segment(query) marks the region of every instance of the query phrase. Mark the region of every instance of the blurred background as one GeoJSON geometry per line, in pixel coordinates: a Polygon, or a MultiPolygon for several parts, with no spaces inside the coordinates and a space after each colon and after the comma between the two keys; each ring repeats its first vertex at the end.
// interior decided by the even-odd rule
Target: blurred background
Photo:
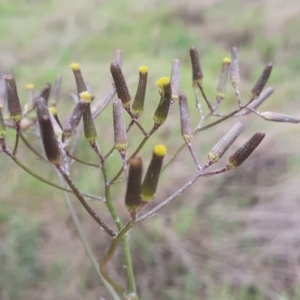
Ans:
{"type": "MultiPolygon", "coordinates": [[[[178,0],[152,1],[122,0],[118,1],[0,0],[0,74],[14,74],[22,104],[29,99],[24,85],[32,82],[39,91],[47,81],[53,83],[57,74],[63,75],[60,104],[58,108],[63,124],[72,109],[69,93],[76,91],[73,75],[68,65],[73,61],[79,62],[85,78],[98,98],[104,98],[111,88],[110,66],[116,49],[123,50],[123,70],[132,94],[135,95],[139,65],[146,65],[149,69],[146,111],[140,120],[147,130],[152,127],[152,116],[159,99],[155,83],[158,78],[169,75],[173,57],[181,61],[180,87],[188,96],[194,126],[199,120],[194,103],[189,55],[189,47],[194,44],[199,51],[204,77],[204,87],[209,99],[213,99],[223,57],[230,56],[230,48],[237,45],[239,53],[242,101],[246,101],[250,90],[267,62],[273,62],[274,66],[268,85],[275,87],[275,93],[261,106],[260,111],[275,111],[299,117],[300,69],[300,3],[296,0],[225,0],[186,1],[178,0]]],[[[300,166],[299,141],[299,125],[267,122],[253,114],[242,119],[246,128],[229,153],[246,141],[254,132],[261,130],[266,133],[266,138],[256,151],[238,170],[212,177],[201,179],[186,192],[158,214],[131,231],[130,236],[138,289],[141,299],[237,299],[241,300],[272,299],[300,299],[300,235],[299,170],[300,166]]],[[[46,185],[29,176],[4,154],[0,153],[0,300],[29,299],[111,299],[92,267],[72,221],[61,192],[46,185]]],[[[165,199],[191,178],[196,170],[188,151],[184,150],[162,176],[156,197],[150,208],[165,199]]],[[[166,143],[169,157],[182,144],[178,108],[176,104],[167,121],[141,152],[146,167],[149,162],[153,145],[158,142],[166,143]]],[[[109,246],[109,240],[82,208],[76,199],[71,197],[87,238],[96,257],[101,259],[109,246]]],[[[204,163],[210,149],[238,119],[231,119],[196,136],[193,145],[200,162],[204,163]]],[[[99,170],[74,164],[71,169],[73,180],[82,191],[103,195],[103,183],[99,170]]],[[[113,146],[112,113],[110,104],[97,121],[99,142],[104,153],[113,146]]],[[[18,155],[19,159],[38,173],[53,181],[57,180],[52,168],[34,155],[21,143],[18,155]]],[[[124,206],[124,183],[113,186],[114,202],[124,222],[129,218],[124,206]]],[[[118,283],[123,281],[122,255],[118,250],[107,271],[118,283]]],[[[76,152],[77,156],[97,163],[97,159],[82,137],[76,152]]],[[[236,104],[233,90],[228,86],[228,93],[218,112],[225,113],[233,110],[236,104]]],[[[122,164],[116,152],[109,161],[109,172],[112,177],[122,164]]],[[[108,223],[112,224],[105,206],[94,201],[93,207],[108,223]]],[[[129,154],[142,138],[137,130],[131,130],[129,154]]],[[[14,132],[8,131],[8,146],[13,147],[14,132]]],[[[40,143],[32,139],[33,145],[39,150],[40,143]]],[[[216,167],[222,167],[226,161],[226,156],[216,167]]]]}

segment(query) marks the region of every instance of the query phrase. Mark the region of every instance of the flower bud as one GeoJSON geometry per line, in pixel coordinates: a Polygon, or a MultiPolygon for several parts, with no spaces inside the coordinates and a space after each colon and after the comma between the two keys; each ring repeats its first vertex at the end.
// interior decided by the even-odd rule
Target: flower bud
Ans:
{"type": "Polygon", "coordinates": [[[153,151],[152,158],[145,177],[141,188],[141,198],[143,202],[148,202],[152,200],[156,192],[159,178],[162,166],[163,158],[165,157],[166,153],[166,147],[161,144],[154,146],[153,151]]]}
{"type": "Polygon", "coordinates": [[[134,213],[138,211],[140,209],[141,205],[141,190],[142,168],[142,162],[141,158],[137,157],[133,158],[129,161],[129,174],[126,193],[125,200],[125,205],[127,209],[130,213],[134,213]]]}
{"type": "Polygon", "coordinates": [[[57,111],[55,106],[52,106],[48,108],[48,110],[50,114],[53,128],[56,136],[59,141],[63,140],[62,139],[63,134],[63,130],[57,114],[57,111]]]}
{"type": "Polygon", "coordinates": [[[82,116],[84,112],[87,108],[91,100],[92,95],[88,92],[86,91],[79,94],[80,99],[79,100],[68,120],[64,128],[64,132],[65,138],[68,138],[76,134],[76,131],[82,116]]]}
{"type": "Polygon", "coordinates": [[[49,161],[55,165],[59,165],[61,160],[61,153],[55,133],[53,127],[51,120],[51,117],[47,107],[44,99],[42,98],[37,98],[35,102],[36,106],[38,122],[39,122],[40,132],[42,139],[45,151],[46,156],[49,161]]]}
{"type": "Polygon", "coordinates": [[[4,76],[1,76],[0,79],[0,109],[3,108],[4,108],[5,101],[6,97],[6,86],[4,78],[4,76]]]}
{"type": "Polygon", "coordinates": [[[272,112],[267,111],[259,114],[262,118],[268,121],[280,122],[295,123],[299,123],[300,121],[298,118],[294,118],[284,114],[272,112]]]}
{"type": "Polygon", "coordinates": [[[272,69],[273,65],[270,63],[266,65],[261,75],[255,84],[250,93],[250,100],[253,101],[253,100],[258,98],[263,89],[267,82],[270,76],[272,69]]]}
{"type": "Polygon", "coordinates": [[[247,107],[248,108],[254,109],[254,110],[258,107],[274,92],[274,88],[272,87],[268,87],[262,91],[257,99],[253,100],[247,107]]]}
{"type": "Polygon", "coordinates": [[[21,105],[19,99],[15,80],[13,76],[11,75],[5,75],[6,89],[8,109],[9,110],[11,119],[16,123],[20,122],[22,118],[22,112],[21,105]]]}
{"type": "Polygon", "coordinates": [[[237,87],[240,81],[240,77],[238,61],[237,48],[235,47],[234,46],[231,50],[231,55],[230,72],[230,80],[233,87],[237,87]]]}
{"type": "Polygon", "coordinates": [[[157,83],[161,97],[159,104],[154,114],[153,121],[154,119],[155,124],[159,126],[163,124],[166,120],[168,115],[171,102],[171,99],[172,95],[170,82],[169,78],[165,77],[161,77],[157,82],[157,83]]]}
{"type": "Polygon", "coordinates": [[[259,132],[255,134],[242,146],[233,154],[229,157],[227,163],[227,167],[229,170],[234,169],[240,166],[252,153],[257,147],[266,135],[262,132],[259,132]]]}
{"type": "Polygon", "coordinates": [[[126,128],[123,111],[122,101],[119,99],[115,99],[113,102],[113,113],[114,133],[114,139],[115,143],[114,145],[116,150],[120,151],[124,151],[126,150],[128,146],[128,142],[126,128]]]}
{"type": "Polygon", "coordinates": [[[87,88],[85,83],[81,72],[79,63],[71,63],[69,66],[73,71],[76,83],[77,89],[77,93],[79,94],[83,92],[87,91],[87,88]]]}
{"type": "Polygon", "coordinates": [[[121,99],[123,106],[126,110],[129,110],[130,108],[131,97],[121,68],[118,63],[119,62],[114,61],[111,65],[110,69],[115,85],[117,93],[119,99],[121,99]]]}
{"type": "Polygon", "coordinates": [[[231,62],[229,58],[224,58],[223,60],[221,73],[220,74],[218,85],[216,91],[216,101],[220,102],[221,101],[225,98],[226,88],[226,87],[228,76],[230,66],[230,62],[231,62]]]}
{"type": "Polygon", "coordinates": [[[226,133],[212,149],[209,153],[208,155],[208,159],[211,164],[215,163],[219,161],[219,160],[234,142],[244,129],[244,125],[240,122],[238,122],[226,133]]]}
{"type": "Polygon", "coordinates": [[[173,103],[178,99],[179,95],[179,75],[180,61],[177,59],[173,59],[172,63],[172,67],[170,79],[171,84],[172,98],[172,103],[173,103]]]}
{"type": "Polygon", "coordinates": [[[192,46],[190,49],[190,56],[192,68],[192,75],[193,85],[196,86],[198,84],[202,85],[203,75],[199,59],[198,52],[195,46],[192,46]]]}
{"type": "Polygon", "coordinates": [[[180,94],[179,99],[180,116],[181,126],[181,133],[184,140],[187,143],[191,142],[192,138],[193,138],[193,133],[191,125],[190,114],[188,105],[187,98],[184,94],[180,94]]]}
{"type": "Polygon", "coordinates": [[[132,107],[132,113],[134,117],[138,118],[143,111],[144,107],[144,103],[146,91],[147,84],[148,68],[145,66],[141,66],[139,69],[139,80],[137,90],[132,107]]]}
{"type": "Polygon", "coordinates": [[[84,131],[85,137],[86,138],[88,142],[92,143],[96,143],[95,142],[97,138],[97,131],[94,122],[93,116],[92,116],[90,104],[89,104],[86,110],[84,111],[83,116],[84,131]]]}
{"type": "Polygon", "coordinates": [[[6,127],[5,122],[3,116],[2,109],[0,106],[0,140],[4,140],[6,136],[6,127]]]}

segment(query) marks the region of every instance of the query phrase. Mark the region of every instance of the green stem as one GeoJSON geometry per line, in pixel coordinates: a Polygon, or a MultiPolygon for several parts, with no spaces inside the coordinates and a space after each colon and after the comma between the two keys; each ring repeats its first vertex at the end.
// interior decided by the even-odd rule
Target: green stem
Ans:
{"type": "Polygon", "coordinates": [[[16,134],[15,143],[13,151],[13,155],[15,156],[17,152],[19,143],[20,135],[20,123],[19,121],[16,125],[16,134]]]}
{"type": "Polygon", "coordinates": [[[123,225],[118,215],[112,202],[110,187],[104,160],[102,162],[102,172],[105,184],[105,190],[106,204],[114,220],[119,232],[117,238],[113,240],[104,261],[104,268],[100,267],[102,271],[104,270],[103,276],[109,278],[109,282],[111,283],[113,282],[115,288],[120,291],[119,286],[112,281],[107,274],[105,270],[105,266],[113,255],[117,247],[120,238],[122,238],[122,250],[125,268],[126,269],[127,285],[126,294],[127,292],[127,297],[131,297],[128,299],[138,299],[136,295],[136,287],[134,274],[132,262],[129,242],[127,236],[124,235],[131,227],[127,224],[123,229],[123,225]],[[127,226],[129,228],[126,230],[127,226]]]}
{"type": "Polygon", "coordinates": [[[99,165],[87,162],[80,159],[74,156],[68,152],[69,151],[65,149],[66,155],[70,158],[79,163],[89,166],[97,168],[101,167],[99,165]]]}
{"type": "MultiPolygon", "coordinates": [[[[76,212],[71,201],[70,200],[69,196],[65,191],[64,193],[65,201],[69,210],[71,216],[79,235],[86,252],[91,261],[92,265],[100,279],[103,283],[109,292],[115,300],[121,300],[117,293],[116,292],[112,287],[105,279],[102,275],[98,267],[98,263],[94,255],[93,254],[88,242],[87,241],[84,233],[79,220],[76,212]]],[[[61,175],[59,179],[62,179],[61,175]]]]}
{"type": "Polygon", "coordinates": [[[131,257],[129,245],[126,233],[135,225],[131,222],[128,222],[127,225],[120,230],[116,238],[113,240],[107,253],[103,259],[100,264],[100,271],[103,276],[118,292],[126,297],[126,299],[138,300],[138,296],[136,294],[136,290],[134,274],[132,266],[132,262],[131,257]],[[122,287],[114,282],[109,276],[106,271],[106,266],[113,256],[120,240],[122,241],[122,246],[124,259],[124,263],[126,267],[127,277],[127,288],[126,290],[122,287]],[[124,247],[125,244],[128,247],[124,247]],[[130,267],[130,269],[127,268],[130,267]]]}

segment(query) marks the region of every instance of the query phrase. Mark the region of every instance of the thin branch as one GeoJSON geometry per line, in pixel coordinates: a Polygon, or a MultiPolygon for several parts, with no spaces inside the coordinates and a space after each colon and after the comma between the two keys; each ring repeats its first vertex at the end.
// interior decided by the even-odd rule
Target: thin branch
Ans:
{"type": "MultiPolygon", "coordinates": [[[[14,162],[26,172],[35,178],[44,183],[48,184],[48,185],[67,192],[69,193],[73,193],[73,191],[51,182],[32,171],[21,162],[17,157],[12,155],[11,151],[6,147],[5,143],[1,142],[2,146],[3,152],[7,154],[14,162]]],[[[105,202],[105,198],[103,197],[87,193],[81,192],[82,195],[88,198],[97,200],[103,202],[105,202]]]]}
{"type": "Polygon", "coordinates": [[[112,237],[114,238],[117,235],[116,232],[111,229],[96,213],[87,203],[80,192],[77,188],[73,183],[71,179],[67,173],[60,167],[62,166],[57,166],[58,171],[62,174],[63,177],[70,187],[82,205],[90,215],[100,226],[104,231],[112,237]]]}

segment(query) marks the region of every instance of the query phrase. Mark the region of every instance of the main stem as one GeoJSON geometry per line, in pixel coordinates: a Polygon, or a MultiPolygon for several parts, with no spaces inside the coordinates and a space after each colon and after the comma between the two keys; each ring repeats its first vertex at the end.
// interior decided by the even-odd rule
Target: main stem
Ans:
{"type": "MultiPolygon", "coordinates": [[[[127,280],[127,287],[126,291],[129,299],[138,299],[136,293],[136,289],[135,278],[133,268],[131,255],[129,242],[128,238],[128,234],[124,234],[121,239],[121,244],[127,280]]],[[[102,161],[102,172],[105,184],[105,192],[106,204],[111,214],[119,232],[123,229],[123,225],[116,211],[112,201],[109,182],[105,165],[105,161],[102,161]]]]}

